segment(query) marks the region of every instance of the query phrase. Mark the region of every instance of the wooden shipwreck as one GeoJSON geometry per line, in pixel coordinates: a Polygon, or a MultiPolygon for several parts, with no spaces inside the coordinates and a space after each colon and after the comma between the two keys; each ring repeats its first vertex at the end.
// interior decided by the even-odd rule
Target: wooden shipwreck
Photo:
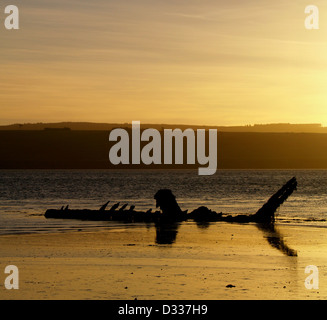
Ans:
{"type": "Polygon", "coordinates": [[[244,223],[250,222],[267,223],[273,223],[275,220],[275,213],[278,207],[284,203],[297,187],[297,182],[294,176],[274,194],[269,199],[256,213],[248,215],[238,215],[234,216],[216,212],[211,210],[204,206],[198,208],[189,213],[181,210],[171,190],[167,189],[162,189],[157,192],[154,197],[156,201],[156,205],[160,210],[152,212],[152,210],[144,211],[134,211],[135,205],[127,209],[127,205],[120,206],[118,202],[109,209],[107,209],[109,201],[102,205],[100,209],[96,210],[84,209],[69,209],[68,206],[57,209],[48,209],[45,213],[45,218],[68,219],[88,220],[97,221],[111,221],[134,222],[155,222],[153,223],[193,220],[199,222],[222,221],[244,223]]]}

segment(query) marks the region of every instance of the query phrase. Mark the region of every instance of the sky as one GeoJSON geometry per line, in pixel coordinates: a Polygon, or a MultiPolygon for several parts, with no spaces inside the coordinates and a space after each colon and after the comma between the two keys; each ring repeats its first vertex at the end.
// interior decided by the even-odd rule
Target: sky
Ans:
{"type": "Polygon", "coordinates": [[[92,1],[80,0],[12,0],[10,4],[17,5],[20,15],[20,30],[5,30],[4,25],[6,4],[0,4],[0,124],[73,121],[116,123],[139,121],[146,123],[213,125],[242,125],[266,123],[320,123],[327,125],[326,105],[327,101],[327,2],[320,0],[273,0],[96,0],[92,1]],[[319,8],[320,30],[308,30],[304,28],[305,6],[315,4],[319,8]]]}

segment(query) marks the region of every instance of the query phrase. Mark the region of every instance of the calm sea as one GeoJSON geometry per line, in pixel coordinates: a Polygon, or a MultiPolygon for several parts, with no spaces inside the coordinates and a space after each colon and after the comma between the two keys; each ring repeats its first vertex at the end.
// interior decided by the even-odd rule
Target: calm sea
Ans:
{"type": "Polygon", "coordinates": [[[156,191],[162,188],[168,188],[173,191],[182,209],[190,211],[202,205],[218,212],[231,213],[255,213],[269,198],[276,191],[294,175],[298,181],[298,188],[277,212],[278,223],[289,223],[327,227],[327,170],[220,170],[213,176],[198,176],[197,171],[189,170],[146,170],[142,171],[128,170],[111,171],[106,170],[0,170],[0,234],[70,231],[77,230],[103,230],[103,228],[120,228],[122,224],[114,222],[90,222],[46,219],[42,216],[48,208],[59,208],[68,204],[71,209],[83,208],[96,209],[109,200],[111,205],[117,202],[132,204],[136,206],[136,210],[155,209],[155,202],[153,198],[156,191]]]}

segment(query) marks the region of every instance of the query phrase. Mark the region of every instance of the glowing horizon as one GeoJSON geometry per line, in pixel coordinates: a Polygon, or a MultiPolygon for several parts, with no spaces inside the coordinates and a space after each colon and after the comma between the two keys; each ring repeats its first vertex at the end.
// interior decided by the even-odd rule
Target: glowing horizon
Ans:
{"type": "Polygon", "coordinates": [[[268,1],[248,0],[241,3],[235,0],[231,1],[196,0],[166,1],[161,0],[113,1],[97,0],[93,2],[71,0],[67,1],[59,0],[55,2],[32,0],[27,3],[17,0],[15,4],[20,8],[20,30],[10,31],[0,28],[0,34],[2,46],[0,52],[0,124],[48,122],[79,122],[122,123],[139,120],[143,123],[157,123],[228,126],[267,123],[320,123],[327,126],[325,107],[327,100],[325,91],[327,42],[324,22],[327,11],[327,5],[321,0],[313,1],[320,11],[320,30],[305,30],[304,25],[306,1],[268,1]]]}

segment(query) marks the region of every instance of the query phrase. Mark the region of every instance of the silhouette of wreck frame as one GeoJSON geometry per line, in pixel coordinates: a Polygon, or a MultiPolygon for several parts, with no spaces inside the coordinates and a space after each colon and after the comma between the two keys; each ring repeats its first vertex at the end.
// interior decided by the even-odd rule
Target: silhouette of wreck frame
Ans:
{"type": "Polygon", "coordinates": [[[156,228],[156,243],[161,244],[171,244],[175,242],[177,235],[179,226],[181,222],[189,220],[195,221],[199,227],[203,227],[207,226],[212,222],[216,222],[223,221],[233,223],[246,223],[255,222],[260,231],[263,231],[268,242],[272,247],[276,248],[289,256],[297,256],[296,251],[288,247],[280,234],[275,227],[275,212],[297,188],[297,181],[294,176],[274,194],[269,199],[255,214],[234,216],[230,215],[225,216],[221,213],[213,211],[204,206],[199,207],[191,212],[181,210],[171,190],[167,189],[162,189],[157,192],[154,197],[156,201],[156,207],[160,207],[161,211],[152,212],[152,210],[144,211],[135,211],[135,206],[131,206],[128,210],[126,203],[119,209],[120,203],[115,203],[108,211],[106,208],[110,201],[107,201],[99,210],[79,209],[69,209],[68,205],[59,209],[48,209],[45,213],[46,218],[87,220],[98,221],[113,221],[154,223],[156,228]]]}

